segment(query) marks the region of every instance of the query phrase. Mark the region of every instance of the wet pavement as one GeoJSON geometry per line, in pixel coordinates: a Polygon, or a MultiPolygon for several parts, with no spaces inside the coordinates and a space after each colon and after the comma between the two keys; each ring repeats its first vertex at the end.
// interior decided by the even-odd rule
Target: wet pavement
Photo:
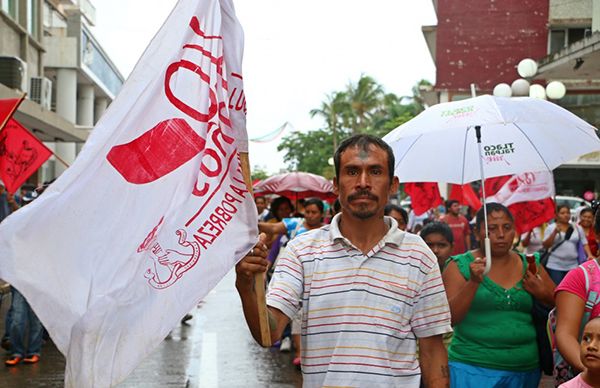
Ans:
{"type": "MultiPolygon", "coordinates": [[[[119,388],[152,388],[175,387],[198,388],[231,387],[292,388],[301,387],[302,376],[291,363],[293,353],[282,353],[275,349],[264,349],[258,346],[251,337],[244,320],[240,301],[234,286],[234,273],[232,272],[216,287],[192,313],[193,319],[188,321],[189,325],[179,325],[171,333],[148,358],[144,360],[119,388]]],[[[0,387],[53,387],[63,387],[65,360],[52,343],[48,342],[43,346],[41,363],[33,365],[22,365],[12,368],[0,367],[0,387]]],[[[4,333],[4,318],[9,299],[5,297],[1,306],[0,333],[4,333]]],[[[553,386],[551,378],[546,376],[540,384],[540,388],[549,388],[553,386]]]]}
{"type": "MultiPolygon", "coordinates": [[[[194,317],[188,321],[189,325],[179,325],[171,333],[148,358],[144,360],[119,388],[157,387],[257,387],[290,388],[301,387],[301,375],[291,363],[292,353],[281,353],[275,349],[264,349],[255,344],[245,324],[240,301],[234,286],[234,273],[229,273],[192,313],[194,317]]],[[[63,387],[65,359],[49,341],[42,349],[42,358],[39,364],[31,365],[22,365],[12,368],[0,367],[0,387],[63,387]]],[[[3,298],[0,331],[4,332],[4,318],[9,300],[3,298]]]]}

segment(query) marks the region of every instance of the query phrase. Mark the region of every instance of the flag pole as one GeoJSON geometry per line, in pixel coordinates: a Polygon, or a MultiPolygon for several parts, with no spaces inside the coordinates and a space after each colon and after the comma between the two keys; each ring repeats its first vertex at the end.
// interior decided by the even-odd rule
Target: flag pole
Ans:
{"type": "MultiPolygon", "coordinates": [[[[265,285],[265,273],[260,273],[255,275],[255,290],[257,298],[257,307],[260,325],[261,343],[263,347],[271,347],[271,337],[269,323],[268,312],[266,304],[265,285]]],[[[249,191],[252,193],[252,185],[249,158],[249,154],[246,152],[240,152],[240,158],[243,176],[249,191]]]]}
{"type": "Polygon", "coordinates": [[[27,93],[23,93],[16,104],[15,104],[13,108],[9,113],[2,121],[0,124],[0,132],[5,127],[8,122],[12,117],[17,110],[20,105],[25,98],[27,93]]]}
{"type": "Polygon", "coordinates": [[[66,167],[68,168],[71,166],[68,164],[53,151],[51,150],[54,157],[66,167]]]}

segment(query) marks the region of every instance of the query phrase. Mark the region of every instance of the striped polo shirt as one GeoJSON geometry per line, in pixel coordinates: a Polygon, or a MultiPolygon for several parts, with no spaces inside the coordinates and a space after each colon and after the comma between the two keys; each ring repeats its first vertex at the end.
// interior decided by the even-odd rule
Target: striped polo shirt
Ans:
{"type": "Polygon", "coordinates": [[[340,214],[334,217],[331,224],[301,235],[289,242],[285,251],[279,258],[267,295],[267,304],[280,310],[291,319],[301,307],[303,311],[302,330],[302,369],[305,387],[420,387],[420,368],[416,355],[417,339],[451,332],[449,308],[436,257],[419,236],[398,230],[395,219],[384,217],[390,231],[365,255],[342,235],[339,229],[340,214]]]}

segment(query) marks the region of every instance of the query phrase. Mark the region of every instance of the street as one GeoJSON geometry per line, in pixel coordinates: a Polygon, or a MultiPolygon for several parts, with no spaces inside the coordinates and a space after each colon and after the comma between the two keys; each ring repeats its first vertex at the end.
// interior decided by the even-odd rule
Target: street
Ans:
{"type": "MultiPolygon", "coordinates": [[[[118,387],[122,388],[143,387],[275,387],[301,387],[301,375],[291,363],[292,353],[281,353],[275,349],[263,349],[256,344],[251,337],[244,320],[240,301],[234,286],[235,275],[231,271],[193,312],[193,319],[188,321],[189,325],[179,325],[171,333],[147,359],[118,387]]],[[[63,387],[65,359],[50,341],[43,347],[41,360],[38,364],[13,367],[0,370],[0,387],[63,387]]],[[[3,301],[0,329],[4,332],[4,318],[8,303],[6,296],[3,301]]]]}

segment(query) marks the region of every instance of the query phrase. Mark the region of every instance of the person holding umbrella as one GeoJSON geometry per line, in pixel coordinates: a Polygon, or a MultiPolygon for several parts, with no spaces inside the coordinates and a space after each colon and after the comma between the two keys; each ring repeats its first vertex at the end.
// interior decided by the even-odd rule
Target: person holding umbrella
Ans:
{"type": "MultiPolygon", "coordinates": [[[[539,256],[535,255],[536,266],[529,266],[525,256],[512,250],[512,243],[516,232],[512,215],[506,207],[497,203],[486,203],[491,255],[493,264],[488,275],[484,274],[486,252],[480,248],[449,258],[443,277],[450,305],[454,334],[449,350],[451,386],[465,388],[474,387],[537,388],[541,375],[535,329],[532,317],[534,299],[548,306],[554,306],[553,292],[554,284],[539,262],[539,256]]],[[[479,242],[485,238],[484,221],[484,208],[477,212],[475,232],[479,242]]]]}

